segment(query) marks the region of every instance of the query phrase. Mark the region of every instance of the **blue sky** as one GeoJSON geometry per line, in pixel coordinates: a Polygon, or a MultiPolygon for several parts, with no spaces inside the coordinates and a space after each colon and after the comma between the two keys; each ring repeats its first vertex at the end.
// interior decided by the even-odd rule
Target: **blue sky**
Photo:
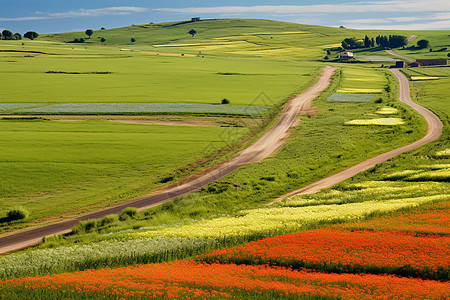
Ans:
{"type": "Polygon", "coordinates": [[[450,0],[343,0],[331,1],[327,0],[307,1],[270,1],[266,0],[236,1],[232,0],[222,1],[213,1],[193,0],[189,1],[173,0],[165,1],[151,0],[16,0],[0,0],[0,28],[22,33],[31,30],[41,33],[79,31],[89,28],[96,30],[102,27],[111,28],[153,22],[159,22],[183,20],[196,16],[203,18],[260,18],[316,25],[332,26],[337,27],[341,25],[349,28],[362,29],[445,29],[450,30],[450,0]]]}

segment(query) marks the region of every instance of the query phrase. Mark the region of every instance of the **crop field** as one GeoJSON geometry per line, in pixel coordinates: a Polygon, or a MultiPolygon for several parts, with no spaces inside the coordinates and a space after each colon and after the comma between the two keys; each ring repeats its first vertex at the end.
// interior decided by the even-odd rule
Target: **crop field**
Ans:
{"type": "Polygon", "coordinates": [[[387,86],[387,82],[386,77],[384,74],[385,70],[380,70],[368,68],[356,67],[347,67],[343,69],[342,82],[337,91],[337,93],[366,93],[371,94],[382,93],[383,89],[387,86]]]}
{"type": "Polygon", "coordinates": [[[171,174],[175,174],[178,168],[188,165],[212,153],[203,153],[211,144],[217,149],[226,147],[229,142],[225,138],[227,130],[233,130],[233,134],[246,134],[246,128],[194,127],[182,126],[146,125],[113,123],[100,120],[75,121],[77,122],[34,120],[26,121],[2,120],[0,124],[1,139],[0,148],[1,155],[0,162],[1,169],[0,178],[0,209],[3,217],[7,210],[18,205],[30,210],[32,219],[47,217],[68,212],[82,207],[95,206],[105,206],[140,195],[161,186],[160,180],[171,174]]]}
{"type": "Polygon", "coordinates": [[[333,93],[328,99],[328,101],[347,102],[369,102],[373,100],[375,96],[374,94],[366,94],[362,93],[358,94],[359,93],[333,93]]]}
{"type": "Polygon", "coordinates": [[[263,106],[241,105],[196,104],[188,103],[79,103],[59,104],[47,105],[31,103],[11,104],[13,103],[0,103],[0,113],[19,114],[79,114],[83,115],[116,114],[193,114],[216,115],[258,116],[269,110],[269,107],[263,106]]]}
{"type": "Polygon", "coordinates": [[[52,43],[50,47],[38,41],[29,41],[22,47],[20,43],[12,41],[9,46],[1,42],[0,49],[7,48],[0,58],[1,65],[0,80],[8,83],[0,92],[1,103],[179,103],[219,104],[225,97],[231,104],[264,106],[276,104],[300,90],[319,74],[320,65],[309,62],[289,62],[266,60],[259,58],[230,58],[214,56],[196,57],[167,56],[150,54],[139,52],[124,52],[117,48],[101,47],[101,51],[92,47],[73,50],[62,45],[60,50],[66,54],[54,53],[53,49],[60,45],[52,43]],[[264,91],[271,100],[271,103],[258,102],[257,98],[264,91]],[[16,56],[17,49],[21,51],[32,51],[44,53],[31,57],[23,52],[21,56],[16,56]]]}
{"type": "MultiPolygon", "coordinates": [[[[183,297],[187,299],[201,296],[214,299],[238,297],[244,299],[257,296],[268,299],[277,296],[286,296],[298,299],[304,297],[351,297],[355,299],[376,299],[389,295],[404,299],[442,299],[449,291],[447,282],[449,265],[448,252],[449,243],[448,234],[435,235],[428,233],[414,234],[400,231],[405,229],[404,224],[397,221],[397,215],[414,217],[417,225],[442,227],[443,222],[448,215],[448,200],[416,209],[393,213],[386,223],[384,216],[361,222],[340,224],[328,229],[318,229],[261,240],[233,248],[215,251],[198,256],[193,260],[182,260],[168,263],[148,264],[112,269],[86,270],[81,272],[23,278],[3,281],[0,294],[11,299],[17,299],[21,296],[32,295],[39,300],[63,295],[76,299],[114,295],[129,298],[137,296],[141,298],[170,298],[183,297]],[[366,231],[352,228],[364,227],[367,222],[370,229],[375,224],[383,224],[383,228],[373,231],[366,231]]],[[[34,256],[27,257],[29,268],[35,267],[33,263],[34,256]]],[[[16,263],[9,264],[17,267],[24,258],[19,258],[16,263]]]]}
{"type": "Polygon", "coordinates": [[[361,119],[353,120],[345,122],[346,125],[368,125],[385,126],[389,126],[400,125],[405,124],[403,120],[399,118],[380,118],[376,119],[361,119]]]}
{"type": "Polygon", "coordinates": [[[385,115],[389,115],[398,114],[399,112],[399,110],[395,108],[391,107],[383,107],[381,108],[375,112],[376,114],[385,115]]]}

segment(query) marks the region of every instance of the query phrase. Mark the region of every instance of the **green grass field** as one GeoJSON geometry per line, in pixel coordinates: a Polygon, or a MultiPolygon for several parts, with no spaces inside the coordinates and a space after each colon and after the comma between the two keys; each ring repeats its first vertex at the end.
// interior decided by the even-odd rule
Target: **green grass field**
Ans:
{"type": "MultiPolygon", "coordinates": [[[[265,106],[273,103],[258,103],[257,96],[264,91],[274,103],[278,103],[303,87],[319,72],[319,65],[312,63],[298,63],[264,60],[260,58],[247,58],[203,57],[159,56],[137,52],[129,52],[125,54],[118,48],[103,48],[90,47],[86,50],[72,50],[61,44],[60,54],[55,54],[52,48],[47,49],[44,42],[26,42],[25,51],[39,51],[47,53],[29,57],[27,53],[3,52],[0,58],[1,65],[0,80],[9,83],[0,90],[0,102],[19,103],[96,103],[100,102],[117,103],[196,103],[219,104],[225,97],[233,104],[261,105],[265,106]],[[106,74],[93,74],[96,72],[111,72],[106,74]],[[46,73],[50,71],[60,73],[46,73]]],[[[0,50],[5,48],[9,51],[22,50],[19,42],[8,42],[5,47],[2,40],[0,50]]],[[[55,48],[60,44],[50,44],[55,48]]]]}
{"type": "Polygon", "coordinates": [[[341,83],[336,93],[382,93],[383,89],[387,86],[387,80],[385,74],[384,76],[385,71],[383,70],[367,67],[345,67],[343,70],[343,78],[341,83]]]}
{"type": "Polygon", "coordinates": [[[1,156],[0,161],[0,205],[1,217],[14,206],[21,206],[31,212],[30,221],[41,218],[47,218],[57,215],[79,213],[95,207],[102,207],[148,193],[164,185],[159,181],[172,173],[179,179],[187,174],[177,173],[178,168],[186,166],[228,145],[231,141],[226,140],[226,132],[232,130],[237,139],[246,133],[246,128],[146,125],[114,123],[104,120],[88,120],[84,121],[0,121],[1,142],[0,147],[1,156]]]}

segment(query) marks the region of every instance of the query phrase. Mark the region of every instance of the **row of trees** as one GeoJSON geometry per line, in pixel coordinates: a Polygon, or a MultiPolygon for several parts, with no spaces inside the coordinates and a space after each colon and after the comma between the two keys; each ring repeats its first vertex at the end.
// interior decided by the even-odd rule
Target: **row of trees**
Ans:
{"type": "Polygon", "coordinates": [[[348,38],[344,39],[341,44],[344,49],[349,49],[368,48],[377,46],[387,48],[396,48],[404,46],[408,44],[408,40],[406,36],[395,35],[383,36],[380,35],[375,38],[370,38],[366,35],[364,39],[348,38]]]}
{"type": "MultiPolygon", "coordinates": [[[[11,31],[7,30],[3,30],[0,34],[0,40],[21,40],[22,38],[22,35],[19,33],[15,33],[14,35],[11,31]]],[[[33,40],[39,36],[39,34],[33,31],[28,31],[28,32],[24,34],[23,37],[33,40]]]]}

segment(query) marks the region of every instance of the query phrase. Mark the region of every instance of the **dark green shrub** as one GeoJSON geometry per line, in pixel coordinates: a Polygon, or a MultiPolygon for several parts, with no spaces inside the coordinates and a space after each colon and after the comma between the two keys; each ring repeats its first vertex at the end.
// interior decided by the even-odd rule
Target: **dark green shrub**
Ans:
{"type": "Polygon", "coordinates": [[[375,103],[382,103],[383,101],[383,99],[381,97],[377,99],[376,98],[375,103]]]}
{"type": "Polygon", "coordinates": [[[100,228],[105,227],[116,222],[117,218],[117,216],[115,215],[108,215],[97,221],[97,227],[100,228]]]}
{"type": "Polygon", "coordinates": [[[130,218],[134,219],[136,217],[137,213],[137,209],[132,207],[128,207],[123,210],[122,211],[119,216],[119,220],[122,221],[126,220],[126,219],[130,218]]]}
{"type": "Polygon", "coordinates": [[[26,210],[20,207],[18,207],[12,209],[7,212],[7,219],[12,221],[15,220],[21,220],[25,219],[29,216],[29,212],[26,210]]]}
{"type": "Polygon", "coordinates": [[[275,176],[264,176],[260,178],[260,180],[269,181],[276,181],[276,180],[275,176]]]}
{"type": "Polygon", "coordinates": [[[221,104],[228,104],[231,102],[227,99],[225,98],[221,100],[221,104]]]}
{"type": "Polygon", "coordinates": [[[72,233],[76,233],[74,234],[81,233],[87,233],[92,231],[96,229],[97,228],[97,224],[95,220],[87,220],[85,221],[81,221],[72,229],[72,233]]]}

